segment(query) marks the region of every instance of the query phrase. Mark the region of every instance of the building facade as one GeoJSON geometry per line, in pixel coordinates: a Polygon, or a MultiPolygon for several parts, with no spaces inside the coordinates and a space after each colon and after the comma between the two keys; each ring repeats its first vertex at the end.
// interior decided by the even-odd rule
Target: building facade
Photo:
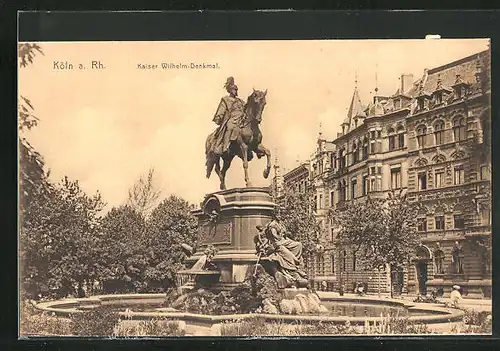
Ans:
{"type": "MultiPolygon", "coordinates": [[[[326,281],[329,290],[338,289],[341,281],[348,291],[358,282],[366,283],[370,292],[389,292],[392,273],[393,292],[426,294],[428,288],[443,287],[447,294],[455,283],[461,286],[465,295],[471,297],[491,297],[491,249],[490,134],[490,59],[488,50],[424,72],[423,76],[416,80],[410,75],[403,74],[395,93],[388,96],[379,95],[377,88],[372,100],[366,106],[362,103],[356,85],[346,118],[341,126],[342,130],[333,141],[328,141],[320,135],[316,152],[309,162],[309,182],[316,198],[318,219],[324,230],[314,266],[315,283],[326,281]],[[421,245],[417,248],[415,262],[403,271],[391,272],[390,266],[380,272],[365,271],[348,247],[341,247],[335,240],[336,229],[328,218],[329,208],[341,206],[348,201],[364,201],[368,195],[373,198],[385,198],[392,189],[407,192],[409,200],[419,203],[418,231],[421,237],[421,245]]],[[[304,181],[305,171],[298,167],[284,175],[284,187],[297,187],[297,179],[304,181]]]]}

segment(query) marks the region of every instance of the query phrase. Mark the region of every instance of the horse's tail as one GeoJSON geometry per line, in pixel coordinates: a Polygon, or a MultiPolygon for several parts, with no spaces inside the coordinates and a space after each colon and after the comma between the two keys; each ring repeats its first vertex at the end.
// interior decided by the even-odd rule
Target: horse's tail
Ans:
{"type": "Polygon", "coordinates": [[[206,179],[210,178],[211,173],[214,167],[216,160],[215,154],[214,154],[212,150],[211,151],[212,145],[213,133],[208,136],[208,137],[206,141],[206,147],[205,151],[206,157],[206,165],[205,163],[206,169],[206,179]]]}

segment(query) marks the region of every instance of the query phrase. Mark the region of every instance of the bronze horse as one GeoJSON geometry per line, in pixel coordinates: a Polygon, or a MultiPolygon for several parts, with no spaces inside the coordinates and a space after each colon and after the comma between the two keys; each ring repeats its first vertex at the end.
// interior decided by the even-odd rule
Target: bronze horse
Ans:
{"type": "Polygon", "coordinates": [[[244,116],[237,140],[231,142],[228,150],[221,155],[215,154],[212,150],[213,137],[216,132],[211,133],[206,140],[206,177],[209,178],[215,165],[215,171],[220,180],[220,190],[226,190],[225,177],[226,173],[229,168],[234,157],[237,156],[242,158],[245,177],[246,187],[251,186],[248,174],[248,163],[253,157],[254,152],[259,159],[265,155],[267,158],[267,164],[263,174],[264,178],[268,178],[271,167],[271,153],[262,143],[262,134],[259,127],[262,119],[262,115],[266,102],[266,98],[267,90],[263,92],[254,89],[252,93],[248,98],[246,103],[244,116]],[[220,163],[221,157],[223,161],[223,165],[221,170],[220,163]]]}

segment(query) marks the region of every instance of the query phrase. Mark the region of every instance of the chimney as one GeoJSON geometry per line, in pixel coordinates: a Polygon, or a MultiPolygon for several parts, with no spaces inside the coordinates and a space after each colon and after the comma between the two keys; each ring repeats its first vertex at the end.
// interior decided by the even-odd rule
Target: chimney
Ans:
{"type": "Polygon", "coordinates": [[[401,93],[403,94],[410,90],[413,85],[413,74],[402,74],[401,77],[400,82],[401,80],[401,93]]]}

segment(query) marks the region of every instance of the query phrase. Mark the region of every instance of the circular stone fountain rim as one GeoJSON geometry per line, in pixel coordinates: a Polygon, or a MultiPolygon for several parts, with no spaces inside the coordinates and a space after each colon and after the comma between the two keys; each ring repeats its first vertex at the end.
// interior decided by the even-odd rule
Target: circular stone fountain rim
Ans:
{"type": "MultiPolygon", "coordinates": [[[[307,315],[269,314],[260,313],[220,315],[208,315],[183,312],[131,312],[118,312],[124,318],[138,320],[161,317],[176,320],[180,320],[213,324],[231,321],[239,321],[251,319],[262,318],[267,321],[279,321],[292,323],[297,322],[309,323],[320,322],[326,322],[338,324],[349,322],[353,324],[362,324],[366,322],[382,321],[384,317],[357,317],[341,316],[307,315]]],[[[415,303],[393,299],[378,299],[370,297],[323,297],[321,301],[327,301],[368,303],[382,305],[395,305],[407,308],[411,311],[423,311],[431,314],[424,316],[409,316],[408,320],[418,323],[434,324],[451,322],[459,320],[463,317],[464,312],[460,310],[447,308],[429,304],[415,303]]],[[[85,298],[64,299],[41,302],[33,305],[38,309],[48,312],[53,312],[58,315],[65,316],[75,313],[86,313],[76,308],[83,306],[101,305],[103,301],[118,301],[123,304],[127,300],[139,300],[156,299],[160,301],[166,298],[166,294],[116,294],[114,295],[102,295],[85,298]]]]}

